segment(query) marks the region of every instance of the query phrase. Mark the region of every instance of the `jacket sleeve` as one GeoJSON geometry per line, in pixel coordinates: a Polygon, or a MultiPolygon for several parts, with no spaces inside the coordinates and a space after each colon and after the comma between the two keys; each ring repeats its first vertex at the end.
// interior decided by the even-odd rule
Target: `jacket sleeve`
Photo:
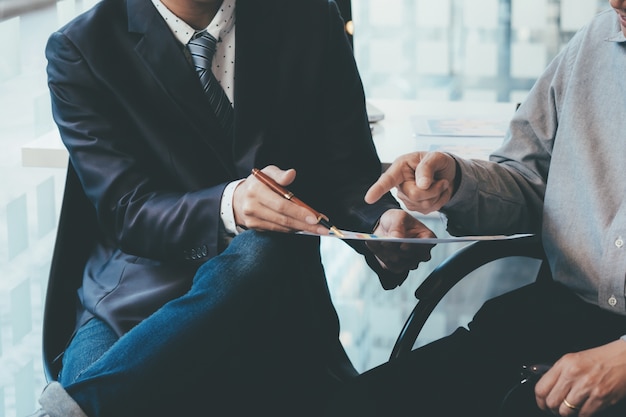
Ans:
{"type": "Polygon", "coordinates": [[[155,162],[156,152],[136,137],[148,135],[140,130],[116,98],[116,93],[99,74],[98,62],[88,60],[74,42],[61,32],[55,32],[50,38],[46,48],[48,78],[54,118],[86,195],[95,208],[99,226],[108,242],[129,254],[164,261],[176,261],[199,257],[211,257],[217,253],[220,223],[218,214],[221,194],[226,184],[219,184],[209,188],[191,188],[176,181],[175,177],[162,171],[164,164],[155,162]]]}

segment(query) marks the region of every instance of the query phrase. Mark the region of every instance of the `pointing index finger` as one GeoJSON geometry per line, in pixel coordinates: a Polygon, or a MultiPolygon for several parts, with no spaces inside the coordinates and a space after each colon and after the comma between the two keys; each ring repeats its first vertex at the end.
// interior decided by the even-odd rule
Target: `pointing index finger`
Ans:
{"type": "Polygon", "coordinates": [[[386,193],[403,181],[400,168],[392,164],[368,190],[364,198],[367,203],[371,204],[377,201],[386,193]]]}

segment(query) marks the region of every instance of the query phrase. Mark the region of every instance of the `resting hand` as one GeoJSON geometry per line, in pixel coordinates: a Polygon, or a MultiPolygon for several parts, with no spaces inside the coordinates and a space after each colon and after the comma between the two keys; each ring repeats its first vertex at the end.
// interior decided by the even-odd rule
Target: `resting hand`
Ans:
{"type": "MultiPolygon", "coordinates": [[[[406,272],[417,268],[420,262],[430,260],[431,256],[430,251],[434,245],[430,244],[420,244],[366,241],[366,245],[375,255],[379,262],[384,268],[396,273],[406,272]]],[[[420,238],[430,238],[435,237],[434,233],[418,220],[409,213],[400,209],[392,209],[384,212],[374,233],[375,235],[382,236],[420,238]]]]}
{"type": "MultiPolygon", "coordinates": [[[[251,174],[236,187],[233,197],[233,208],[236,224],[248,229],[285,232],[306,231],[321,234],[327,234],[328,230],[317,223],[317,219],[311,211],[297,205],[273,191],[251,174]]],[[[270,165],[261,170],[282,186],[286,187],[294,181],[296,176],[296,171],[292,169],[282,170],[275,166],[270,165]]]]}
{"type": "Polygon", "coordinates": [[[554,415],[588,417],[626,398],[626,341],[618,340],[608,344],[595,348],[565,355],[555,363],[551,369],[538,381],[535,387],[535,393],[538,406],[543,410],[551,411],[554,415]]]}
{"type": "Polygon", "coordinates": [[[395,160],[392,164],[369,189],[364,200],[370,204],[375,202],[393,188],[397,188],[397,197],[405,204],[408,209],[426,214],[438,210],[449,201],[454,192],[454,180],[456,173],[456,164],[453,158],[445,153],[437,152],[417,152],[404,155],[395,160]]]}

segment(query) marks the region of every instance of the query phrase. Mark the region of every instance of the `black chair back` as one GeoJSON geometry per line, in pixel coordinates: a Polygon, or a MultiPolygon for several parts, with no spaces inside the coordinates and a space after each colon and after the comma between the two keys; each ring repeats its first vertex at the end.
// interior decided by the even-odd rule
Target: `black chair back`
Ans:
{"type": "Polygon", "coordinates": [[[75,330],[77,309],[77,290],[81,286],[84,266],[91,249],[94,237],[97,232],[94,209],[84,193],[74,169],[69,163],[62,205],[44,305],[42,347],[44,370],[47,381],[56,381],[61,367],[61,357],[75,330]]]}

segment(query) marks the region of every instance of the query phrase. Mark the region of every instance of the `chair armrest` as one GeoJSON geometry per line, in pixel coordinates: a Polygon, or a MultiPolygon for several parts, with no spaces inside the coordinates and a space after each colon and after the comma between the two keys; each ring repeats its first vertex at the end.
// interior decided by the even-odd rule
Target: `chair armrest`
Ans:
{"type": "MultiPolygon", "coordinates": [[[[482,266],[495,260],[508,257],[519,256],[544,260],[544,254],[540,240],[536,235],[522,238],[500,241],[477,241],[458,250],[441,263],[432,271],[415,291],[418,302],[405,323],[397,339],[391,354],[390,360],[396,359],[411,351],[419,334],[432,311],[450,289],[471,272],[482,266]]],[[[546,276],[547,271],[545,261],[539,274],[542,278],[546,276]]]]}

